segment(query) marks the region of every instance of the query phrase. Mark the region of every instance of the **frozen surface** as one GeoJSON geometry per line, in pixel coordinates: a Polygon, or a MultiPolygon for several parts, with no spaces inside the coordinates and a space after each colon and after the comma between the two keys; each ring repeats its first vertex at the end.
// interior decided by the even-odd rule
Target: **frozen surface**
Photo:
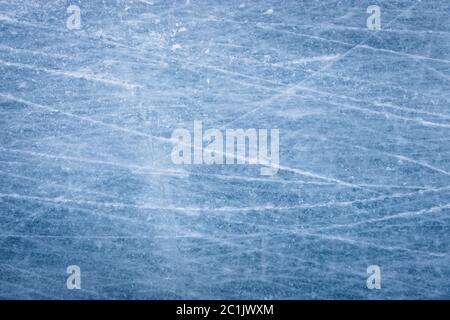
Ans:
{"type": "Polygon", "coordinates": [[[376,1],[381,8],[382,32],[366,29],[368,1],[160,1],[156,0],[76,1],[4,1],[0,2],[0,297],[9,299],[112,298],[232,298],[277,299],[352,298],[373,299],[410,298],[450,298],[450,44],[449,1],[376,1]],[[171,144],[163,141],[178,127],[192,130],[193,120],[202,120],[207,128],[280,128],[280,163],[287,168],[272,176],[261,176],[256,166],[176,166],[170,160],[171,144]],[[66,289],[66,266],[73,264],[81,266],[82,290],[66,289]],[[379,264],[382,272],[382,290],[366,289],[366,267],[379,264]],[[81,30],[66,29],[67,8],[71,3],[81,6],[81,30]]]}

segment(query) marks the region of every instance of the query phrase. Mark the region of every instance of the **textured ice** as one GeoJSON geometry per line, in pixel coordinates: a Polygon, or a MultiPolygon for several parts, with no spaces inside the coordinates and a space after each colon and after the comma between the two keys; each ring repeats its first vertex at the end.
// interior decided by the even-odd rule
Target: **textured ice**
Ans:
{"type": "Polygon", "coordinates": [[[197,1],[121,1],[4,1],[0,1],[0,297],[11,299],[183,298],[332,299],[450,298],[450,40],[450,1],[376,1],[381,8],[381,32],[366,29],[367,9],[372,1],[197,1]],[[280,164],[286,168],[273,176],[260,176],[258,166],[178,166],[169,159],[172,145],[165,141],[177,127],[192,129],[193,120],[200,120],[209,128],[280,128],[280,164]],[[82,290],[66,289],[66,267],[73,264],[81,267],[82,290]],[[366,269],[370,265],[381,266],[381,290],[366,289],[366,269]],[[81,30],[66,29],[67,8],[72,3],[81,7],[81,30]]]}

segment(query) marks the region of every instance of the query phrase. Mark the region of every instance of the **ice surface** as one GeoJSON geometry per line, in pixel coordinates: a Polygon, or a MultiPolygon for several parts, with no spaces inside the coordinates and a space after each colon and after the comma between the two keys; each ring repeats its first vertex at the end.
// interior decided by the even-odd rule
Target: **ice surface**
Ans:
{"type": "Polygon", "coordinates": [[[4,1],[0,1],[0,177],[0,297],[9,299],[168,298],[230,298],[277,299],[352,298],[373,299],[408,298],[450,298],[449,234],[450,230],[450,2],[446,1],[376,1],[381,8],[381,32],[369,31],[366,26],[368,1],[157,1],[30,1],[4,1]],[[207,128],[280,128],[280,165],[294,170],[281,170],[274,176],[260,176],[257,166],[174,166],[169,155],[173,146],[165,140],[178,127],[192,130],[193,120],[202,120],[207,128]],[[81,267],[82,290],[66,289],[66,266],[74,264],[81,267]],[[366,289],[366,267],[377,264],[382,271],[381,290],[366,289]],[[66,29],[67,8],[72,3],[81,7],[81,30],[66,29]]]}

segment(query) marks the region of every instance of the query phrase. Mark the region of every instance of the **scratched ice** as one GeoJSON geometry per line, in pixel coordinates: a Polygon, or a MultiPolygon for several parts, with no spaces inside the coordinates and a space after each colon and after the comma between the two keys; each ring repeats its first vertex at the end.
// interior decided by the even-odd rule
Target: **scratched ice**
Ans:
{"type": "Polygon", "coordinates": [[[274,298],[365,298],[450,298],[450,30],[448,1],[376,1],[381,8],[381,32],[369,31],[366,26],[368,1],[160,1],[156,0],[78,1],[4,1],[0,1],[0,298],[95,298],[274,298]],[[169,155],[173,146],[166,140],[177,127],[192,130],[193,120],[202,120],[208,128],[279,128],[281,169],[275,176],[260,176],[258,166],[174,166],[169,155]],[[81,290],[66,289],[66,267],[73,264],[81,267],[81,290]],[[67,30],[68,5],[77,4],[81,9],[81,30],[67,30]],[[381,290],[369,290],[366,285],[368,265],[381,267],[381,290]]]}

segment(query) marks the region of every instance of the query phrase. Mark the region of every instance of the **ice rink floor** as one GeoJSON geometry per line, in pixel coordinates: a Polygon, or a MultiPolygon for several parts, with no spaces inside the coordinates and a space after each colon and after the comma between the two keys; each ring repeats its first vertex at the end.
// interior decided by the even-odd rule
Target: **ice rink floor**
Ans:
{"type": "Polygon", "coordinates": [[[450,299],[450,1],[440,1],[229,1],[221,0],[11,1],[1,0],[0,11],[0,299],[450,299]],[[175,128],[192,129],[194,120],[202,120],[205,128],[279,128],[281,169],[273,176],[262,176],[257,165],[175,165],[171,159],[172,144],[167,142],[175,128]],[[367,30],[367,7],[374,3],[381,7],[381,31],[367,30]],[[66,289],[66,267],[73,264],[81,268],[81,290],[66,289]],[[367,289],[367,267],[374,264],[381,268],[381,290],[367,289]],[[69,30],[66,24],[69,4],[80,6],[81,30],[69,30]]]}

